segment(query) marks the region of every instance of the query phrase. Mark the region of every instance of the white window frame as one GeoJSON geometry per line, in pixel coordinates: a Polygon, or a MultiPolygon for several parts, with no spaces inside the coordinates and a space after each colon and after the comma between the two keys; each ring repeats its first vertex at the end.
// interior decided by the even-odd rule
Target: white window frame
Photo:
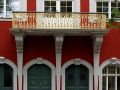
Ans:
{"type": "MultiPolygon", "coordinates": [[[[103,1],[99,0],[96,0],[96,13],[97,11],[97,2],[108,2],[108,19],[112,18],[111,17],[111,3],[116,1],[111,0],[107,0],[103,1]]],[[[117,1],[120,2],[120,0],[117,1]]]]}
{"type": "MultiPolygon", "coordinates": [[[[99,90],[102,90],[102,77],[104,76],[102,72],[105,67],[109,65],[110,65],[113,60],[111,59],[109,59],[105,61],[100,65],[99,74],[99,90]]],[[[118,74],[113,74],[115,75],[111,74],[108,74],[110,75],[106,75],[107,81],[106,80],[107,84],[106,82],[107,87],[106,85],[106,90],[108,90],[108,76],[115,76],[115,90],[117,90],[117,78],[118,74]]],[[[119,63],[120,65],[120,60],[116,60],[118,65],[119,63]]]]}
{"type": "Polygon", "coordinates": [[[65,90],[65,69],[69,66],[73,64],[78,65],[82,64],[82,65],[86,66],[89,70],[89,90],[93,90],[93,78],[94,70],[92,65],[85,60],[77,58],[75,59],[70,60],[63,65],[61,69],[62,83],[62,90],[65,90]]]}
{"type": "MultiPolygon", "coordinates": [[[[72,1],[72,12],[80,12],[80,0],[66,0],[68,1],[72,1]]],[[[44,1],[50,1],[48,0],[36,0],[36,3],[37,7],[36,5],[37,11],[38,12],[44,12],[44,1]],[[40,4],[42,5],[39,5],[40,4]]],[[[60,1],[65,1],[63,0],[53,0],[56,1],[56,12],[60,12],[60,1]]],[[[24,1],[25,0],[23,0],[23,1],[24,1]]]]}
{"type": "MultiPolygon", "coordinates": [[[[51,90],[56,90],[55,78],[56,74],[56,69],[54,65],[50,62],[49,61],[42,58],[38,58],[34,59],[29,62],[24,66],[23,71],[24,79],[23,80],[24,84],[23,87],[24,85],[23,89],[26,90],[28,90],[27,81],[28,81],[27,78],[27,74],[28,68],[35,64],[44,64],[51,68],[52,75],[51,76],[51,90]]],[[[16,88],[16,90],[17,90],[17,89],[16,88]]]]}
{"type": "MultiPolygon", "coordinates": [[[[7,18],[7,10],[6,5],[7,7],[6,2],[8,0],[4,0],[3,5],[3,16],[1,17],[7,18]]],[[[11,3],[12,3],[12,2],[11,1],[11,3]]],[[[11,12],[12,12],[12,11],[11,10],[11,12]]]]}

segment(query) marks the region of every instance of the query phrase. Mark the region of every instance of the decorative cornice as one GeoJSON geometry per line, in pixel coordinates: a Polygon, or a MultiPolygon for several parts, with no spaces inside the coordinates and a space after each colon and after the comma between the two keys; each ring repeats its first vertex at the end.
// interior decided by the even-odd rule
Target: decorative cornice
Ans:
{"type": "Polygon", "coordinates": [[[55,39],[55,41],[56,53],[61,53],[62,51],[63,39],[65,38],[62,36],[56,36],[55,39]]]}

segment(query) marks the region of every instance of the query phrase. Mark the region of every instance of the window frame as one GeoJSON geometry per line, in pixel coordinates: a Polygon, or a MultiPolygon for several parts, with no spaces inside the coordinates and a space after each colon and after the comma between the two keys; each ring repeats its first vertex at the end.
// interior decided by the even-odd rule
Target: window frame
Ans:
{"type": "Polygon", "coordinates": [[[108,89],[109,85],[108,87],[109,83],[109,79],[110,77],[114,77],[115,82],[114,80],[114,86],[115,90],[119,90],[117,89],[117,85],[118,87],[117,80],[118,75],[120,78],[120,72],[119,74],[117,73],[118,69],[117,71],[118,67],[120,71],[120,67],[117,66],[119,65],[114,64],[116,65],[112,64],[113,65],[110,64],[108,65],[107,66],[103,68],[102,73],[102,90],[103,90],[103,77],[107,77],[105,78],[106,84],[106,88],[105,86],[106,90],[110,90],[108,89]],[[111,69],[110,66],[113,66],[114,68],[115,69],[111,69]],[[106,73],[103,72],[103,70],[104,72],[106,68],[106,73]],[[114,74],[113,72],[111,73],[109,72],[114,71],[114,74]]]}
{"type": "MultiPolygon", "coordinates": [[[[120,69],[120,59],[116,59],[118,58],[114,59],[114,56],[113,58],[106,60],[100,65],[99,70],[99,90],[102,90],[102,73],[104,68],[109,65],[118,65],[120,69]]],[[[117,90],[116,88],[115,90],[117,90]]],[[[120,72],[119,71],[119,73],[120,73],[120,72]]],[[[120,74],[119,75],[120,77],[120,74]]],[[[112,76],[113,76],[113,75],[112,74],[112,76]]],[[[107,88],[108,88],[108,87],[107,86],[107,88]]]]}
{"type": "MultiPolygon", "coordinates": [[[[61,12],[61,2],[65,0],[58,0],[60,1],[54,0],[44,0],[44,6],[43,4],[44,11],[45,13],[45,1],[56,1],[56,12],[61,12]]],[[[71,5],[72,9],[72,13],[74,11],[73,6],[73,1],[76,1],[74,0],[69,0],[66,2],[70,2],[68,1],[72,2],[72,7],[71,5]]]]}
{"type": "MultiPolygon", "coordinates": [[[[118,2],[114,1],[96,1],[96,12],[98,13],[100,12],[97,12],[97,2],[107,2],[108,4],[108,18],[109,20],[112,16],[111,14],[112,12],[111,8],[112,10],[112,5],[111,4],[115,2],[115,3],[120,3],[120,1],[116,1],[118,2]]],[[[104,13],[106,12],[102,12],[100,13],[104,13]]],[[[119,6],[119,8],[120,8],[120,7],[119,6]]]]}

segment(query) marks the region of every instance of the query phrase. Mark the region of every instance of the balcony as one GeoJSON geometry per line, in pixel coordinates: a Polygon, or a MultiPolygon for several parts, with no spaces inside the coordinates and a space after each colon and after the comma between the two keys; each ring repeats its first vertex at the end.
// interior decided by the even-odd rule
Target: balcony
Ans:
{"type": "Polygon", "coordinates": [[[91,13],[51,13],[35,12],[13,12],[12,26],[12,30],[13,32],[18,31],[22,31],[24,32],[29,31],[33,32],[38,31],[36,32],[40,31],[41,33],[47,30],[47,31],[52,32],[62,31],[63,32],[67,31],[67,32],[69,31],[70,33],[70,31],[74,33],[76,32],[77,33],[76,31],[89,31],[102,32],[106,31],[106,16],[105,14],[91,13]]]}

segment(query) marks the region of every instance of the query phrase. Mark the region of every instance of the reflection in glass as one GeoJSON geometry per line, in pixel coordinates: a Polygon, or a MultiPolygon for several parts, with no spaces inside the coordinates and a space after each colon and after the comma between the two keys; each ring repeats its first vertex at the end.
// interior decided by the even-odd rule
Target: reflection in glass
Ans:
{"type": "Polygon", "coordinates": [[[117,79],[117,90],[120,90],[120,76],[118,76],[117,79]]]}
{"type": "Polygon", "coordinates": [[[115,90],[115,76],[108,76],[108,90],[115,90]]]}
{"type": "Polygon", "coordinates": [[[103,2],[103,8],[104,8],[108,7],[108,2],[103,2]]]}
{"type": "Polygon", "coordinates": [[[103,88],[102,86],[102,90],[106,90],[106,76],[103,76],[102,79],[103,83],[102,84],[103,88]]]}
{"type": "Polygon", "coordinates": [[[100,7],[98,6],[102,7],[102,2],[97,2],[97,6],[100,7]]]}
{"type": "Polygon", "coordinates": [[[0,0],[0,5],[3,5],[3,1],[5,0],[0,0]]]}
{"type": "Polygon", "coordinates": [[[13,72],[12,68],[11,68],[7,65],[5,65],[4,68],[4,78],[5,76],[4,81],[4,87],[12,87],[13,83],[12,79],[13,81],[13,72]]]}
{"type": "Polygon", "coordinates": [[[56,12],[56,1],[45,1],[45,5],[44,10],[46,12],[56,12]]]}

